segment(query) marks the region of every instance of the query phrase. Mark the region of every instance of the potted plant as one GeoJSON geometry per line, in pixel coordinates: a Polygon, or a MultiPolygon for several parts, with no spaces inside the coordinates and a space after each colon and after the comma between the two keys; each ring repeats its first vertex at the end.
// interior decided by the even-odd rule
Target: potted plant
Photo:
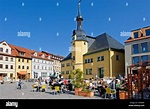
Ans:
{"type": "Polygon", "coordinates": [[[126,86],[122,88],[119,92],[120,99],[128,99],[128,87],[126,86]]]}
{"type": "Polygon", "coordinates": [[[80,69],[75,69],[72,73],[71,71],[71,75],[70,73],[72,80],[73,78],[72,83],[73,87],[74,85],[75,95],[78,95],[78,91],[81,91],[83,87],[84,83],[84,72],[80,69]]]}
{"type": "Polygon", "coordinates": [[[84,83],[84,84],[81,91],[78,92],[78,94],[79,96],[90,97],[94,96],[94,91],[93,91],[86,87],[86,83],[84,83]]]}

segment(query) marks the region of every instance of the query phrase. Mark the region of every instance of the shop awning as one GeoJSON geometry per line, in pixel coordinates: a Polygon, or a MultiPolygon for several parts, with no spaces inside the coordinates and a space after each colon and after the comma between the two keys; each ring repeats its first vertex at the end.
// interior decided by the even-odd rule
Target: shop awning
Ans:
{"type": "Polygon", "coordinates": [[[21,71],[17,73],[21,75],[26,75],[27,73],[27,71],[21,71]]]}

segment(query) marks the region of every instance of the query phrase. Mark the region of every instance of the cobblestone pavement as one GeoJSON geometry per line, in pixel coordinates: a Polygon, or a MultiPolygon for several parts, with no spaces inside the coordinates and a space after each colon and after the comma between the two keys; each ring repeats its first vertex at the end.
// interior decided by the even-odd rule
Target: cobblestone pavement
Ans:
{"type": "Polygon", "coordinates": [[[78,96],[74,95],[73,91],[72,93],[65,93],[56,95],[52,95],[54,94],[48,90],[45,92],[33,92],[31,91],[32,87],[32,85],[33,83],[28,82],[24,82],[24,84],[28,87],[25,89],[20,89],[22,90],[16,89],[17,83],[17,82],[13,83],[8,83],[0,84],[0,99],[103,99],[97,95],[96,95],[93,97],[86,97],[78,96]]]}

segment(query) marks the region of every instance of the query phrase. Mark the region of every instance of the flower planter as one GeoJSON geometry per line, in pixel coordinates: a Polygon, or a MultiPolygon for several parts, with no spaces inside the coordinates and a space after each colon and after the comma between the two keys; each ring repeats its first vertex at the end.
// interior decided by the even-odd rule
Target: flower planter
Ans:
{"type": "Polygon", "coordinates": [[[91,92],[79,91],[78,94],[80,96],[89,97],[93,97],[94,96],[94,92],[93,91],[91,92]]]}
{"type": "Polygon", "coordinates": [[[75,88],[75,95],[78,95],[78,92],[82,90],[82,88],[75,88]]]}
{"type": "Polygon", "coordinates": [[[128,98],[127,93],[126,91],[119,91],[120,100],[121,99],[127,99],[128,98]]]}

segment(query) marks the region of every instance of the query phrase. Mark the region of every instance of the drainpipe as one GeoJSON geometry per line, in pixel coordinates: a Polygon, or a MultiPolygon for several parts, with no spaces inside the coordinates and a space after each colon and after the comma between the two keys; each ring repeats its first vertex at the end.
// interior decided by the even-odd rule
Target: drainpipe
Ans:
{"type": "Polygon", "coordinates": [[[109,76],[112,77],[111,68],[111,64],[110,66],[111,62],[110,51],[110,47],[108,50],[109,63],[109,76]]]}

